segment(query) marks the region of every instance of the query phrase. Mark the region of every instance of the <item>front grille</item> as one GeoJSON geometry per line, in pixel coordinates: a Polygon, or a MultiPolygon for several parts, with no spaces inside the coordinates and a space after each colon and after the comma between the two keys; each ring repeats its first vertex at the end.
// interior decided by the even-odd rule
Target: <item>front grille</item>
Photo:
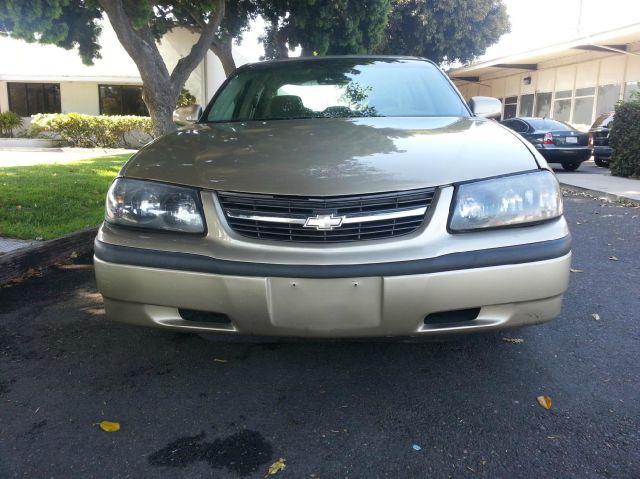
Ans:
{"type": "Polygon", "coordinates": [[[384,239],[412,233],[422,225],[427,211],[434,197],[435,188],[356,196],[319,197],[283,196],[219,192],[218,198],[228,224],[232,230],[240,235],[256,239],[298,242],[344,242],[364,240],[384,239]],[[309,219],[318,223],[314,226],[307,224],[309,219]]]}

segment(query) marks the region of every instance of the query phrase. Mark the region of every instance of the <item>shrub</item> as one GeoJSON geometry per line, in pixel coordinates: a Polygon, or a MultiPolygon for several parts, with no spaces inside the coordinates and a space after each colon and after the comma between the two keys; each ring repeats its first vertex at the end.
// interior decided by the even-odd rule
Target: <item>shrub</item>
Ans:
{"type": "Polygon", "coordinates": [[[188,106],[195,104],[196,104],[196,98],[187,89],[183,88],[180,93],[177,103],[177,107],[181,107],[188,106]]]}
{"type": "Polygon", "coordinates": [[[622,102],[615,106],[615,116],[610,132],[609,143],[613,150],[610,167],[612,175],[625,177],[634,176],[640,176],[640,96],[633,96],[630,101],[622,102]]]}
{"type": "Polygon", "coordinates": [[[11,111],[7,111],[0,114],[0,137],[13,137],[13,130],[22,126],[23,125],[23,121],[22,117],[18,114],[11,111]]]}
{"type": "Polygon", "coordinates": [[[30,134],[37,135],[44,132],[60,136],[65,142],[78,147],[93,147],[110,148],[135,146],[131,143],[143,143],[152,137],[152,125],[150,117],[130,116],[96,116],[73,113],[66,114],[39,114],[32,117],[30,128],[30,134]]]}

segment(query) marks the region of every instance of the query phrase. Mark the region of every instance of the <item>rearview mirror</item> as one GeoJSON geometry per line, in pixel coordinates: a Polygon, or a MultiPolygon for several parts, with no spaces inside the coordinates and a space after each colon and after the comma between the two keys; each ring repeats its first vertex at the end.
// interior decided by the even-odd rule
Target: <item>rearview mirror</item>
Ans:
{"type": "Polygon", "coordinates": [[[202,106],[195,104],[176,108],[173,113],[173,122],[179,125],[184,126],[197,122],[202,114],[202,106]]]}
{"type": "Polygon", "coordinates": [[[483,118],[500,119],[502,112],[502,104],[497,98],[482,96],[475,96],[470,99],[468,104],[475,116],[481,117],[483,118]]]}

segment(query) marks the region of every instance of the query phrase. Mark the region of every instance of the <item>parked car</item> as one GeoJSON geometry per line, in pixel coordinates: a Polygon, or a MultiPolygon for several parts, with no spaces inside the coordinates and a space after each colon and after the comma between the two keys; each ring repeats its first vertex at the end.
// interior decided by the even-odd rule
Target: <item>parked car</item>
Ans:
{"type": "Polygon", "coordinates": [[[548,118],[539,118],[520,117],[501,121],[502,124],[517,132],[524,138],[533,144],[537,151],[550,163],[560,163],[565,170],[573,171],[579,168],[580,164],[591,157],[592,149],[589,144],[589,135],[578,130],[566,123],[548,118]]]}
{"type": "Polygon", "coordinates": [[[312,57],[242,65],[221,87],[196,123],[157,139],[132,156],[111,186],[106,199],[106,215],[95,242],[95,272],[108,317],[119,321],[188,332],[329,338],[427,336],[499,329],[543,322],[558,316],[569,276],[571,243],[558,182],[542,156],[512,132],[487,118],[501,114],[498,99],[474,96],[467,105],[447,76],[432,62],[412,57],[312,57]]]}
{"type": "Polygon", "coordinates": [[[610,112],[600,115],[594,122],[589,131],[589,141],[593,148],[594,161],[598,167],[608,167],[609,165],[612,154],[612,150],[609,144],[609,136],[610,128],[615,116],[615,112],[610,112]]]}

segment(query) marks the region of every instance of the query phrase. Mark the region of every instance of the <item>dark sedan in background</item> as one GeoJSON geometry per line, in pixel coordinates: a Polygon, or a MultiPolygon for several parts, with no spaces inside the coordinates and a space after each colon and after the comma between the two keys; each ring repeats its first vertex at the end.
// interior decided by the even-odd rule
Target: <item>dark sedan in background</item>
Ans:
{"type": "Polygon", "coordinates": [[[589,143],[589,135],[579,131],[566,123],[547,118],[531,118],[519,117],[505,120],[500,123],[515,131],[531,143],[544,158],[550,163],[560,163],[565,170],[572,171],[577,170],[581,163],[589,159],[593,151],[589,143]]]}
{"type": "Polygon", "coordinates": [[[609,133],[615,114],[614,112],[609,112],[601,115],[594,122],[589,131],[589,141],[593,148],[593,154],[596,165],[602,167],[609,167],[612,151],[609,145],[609,133]]]}

